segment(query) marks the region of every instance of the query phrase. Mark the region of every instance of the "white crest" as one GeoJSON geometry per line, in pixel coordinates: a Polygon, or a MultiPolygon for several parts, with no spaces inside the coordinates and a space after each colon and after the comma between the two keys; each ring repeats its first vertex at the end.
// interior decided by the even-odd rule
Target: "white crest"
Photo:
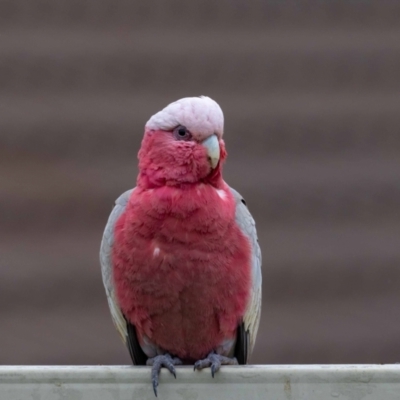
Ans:
{"type": "Polygon", "coordinates": [[[193,97],[183,98],[170,104],[162,110],[152,116],[146,124],[146,129],[152,129],[171,130],[180,125],[184,126],[195,135],[204,138],[216,133],[220,139],[223,134],[224,117],[221,108],[215,101],[208,97],[204,96],[199,97],[193,97]]]}

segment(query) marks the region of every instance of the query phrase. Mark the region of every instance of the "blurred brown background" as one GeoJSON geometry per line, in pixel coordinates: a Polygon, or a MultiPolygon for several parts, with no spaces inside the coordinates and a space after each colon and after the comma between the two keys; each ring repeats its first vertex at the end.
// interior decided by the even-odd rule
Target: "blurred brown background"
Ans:
{"type": "Polygon", "coordinates": [[[218,101],[226,114],[225,138],[230,155],[225,170],[226,180],[243,194],[257,222],[264,263],[263,316],[253,361],[257,363],[381,363],[400,361],[400,23],[399,0],[222,1],[206,0],[134,1],[96,0],[0,0],[0,364],[126,364],[131,362],[111,322],[100,275],[98,250],[103,228],[116,196],[135,184],[137,155],[145,122],[152,114],[177,98],[205,94],[218,101]]]}

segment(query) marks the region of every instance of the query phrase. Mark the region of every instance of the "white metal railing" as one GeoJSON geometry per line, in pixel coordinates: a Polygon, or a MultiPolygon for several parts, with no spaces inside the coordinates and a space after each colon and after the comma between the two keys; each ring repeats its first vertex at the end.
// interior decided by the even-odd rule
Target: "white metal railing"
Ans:
{"type": "MultiPolygon", "coordinates": [[[[180,399],[207,400],[218,399],[241,400],[245,399],[288,400],[322,400],[326,399],[351,400],[400,400],[400,365],[393,365],[268,365],[224,367],[212,378],[209,369],[194,372],[191,367],[177,367],[177,380],[164,368],[161,373],[158,400],[180,399]]],[[[118,366],[0,366],[0,400],[19,400],[23,399],[42,400],[115,400],[155,399],[150,380],[150,369],[146,367],[118,366]]]]}

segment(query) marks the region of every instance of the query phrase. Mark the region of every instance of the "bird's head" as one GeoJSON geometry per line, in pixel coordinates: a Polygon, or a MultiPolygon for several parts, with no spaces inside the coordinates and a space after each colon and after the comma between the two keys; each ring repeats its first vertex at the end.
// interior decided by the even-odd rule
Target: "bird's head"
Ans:
{"type": "Polygon", "coordinates": [[[153,187],[167,185],[173,186],[185,184],[191,184],[204,181],[217,185],[221,178],[221,165],[226,157],[225,145],[222,139],[224,120],[223,113],[219,105],[209,97],[202,96],[198,97],[184,98],[172,103],[151,117],[146,124],[144,136],[139,154],[139,172],[138,184],[153,187]]]}

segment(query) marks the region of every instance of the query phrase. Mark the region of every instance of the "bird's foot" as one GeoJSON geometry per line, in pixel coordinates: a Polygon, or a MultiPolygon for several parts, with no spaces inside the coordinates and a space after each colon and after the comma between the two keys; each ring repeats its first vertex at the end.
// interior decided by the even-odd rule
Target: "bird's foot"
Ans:
{"type": "Polygon", "coordinates": [[[154,357],[147,360],[146,365],[152,366],[151,376],[153,388],[156,398],[157,396],[157,388],[159,384],[158,379],[160,371],[163,366],[167,368],[174,376],[176,379],[176,374],[175,365],[181,365],[182,361],[178,358],[174,358],[167,354],[162,355],[158,355],[154,357]]]}
{"type": "Polygon", "coordinates": [[[211,367],[211,373],[213,378],[214,378],[214,374],[220,369],[221,365],[238,365],[238,361],[235,357],[231,358],[220,355],[215,353],[216,352],[210,352],[207,357],[201,360],[196,361],[194,365],[194,370],[200,370],[204,368],[212,366],[211,367]]]}

